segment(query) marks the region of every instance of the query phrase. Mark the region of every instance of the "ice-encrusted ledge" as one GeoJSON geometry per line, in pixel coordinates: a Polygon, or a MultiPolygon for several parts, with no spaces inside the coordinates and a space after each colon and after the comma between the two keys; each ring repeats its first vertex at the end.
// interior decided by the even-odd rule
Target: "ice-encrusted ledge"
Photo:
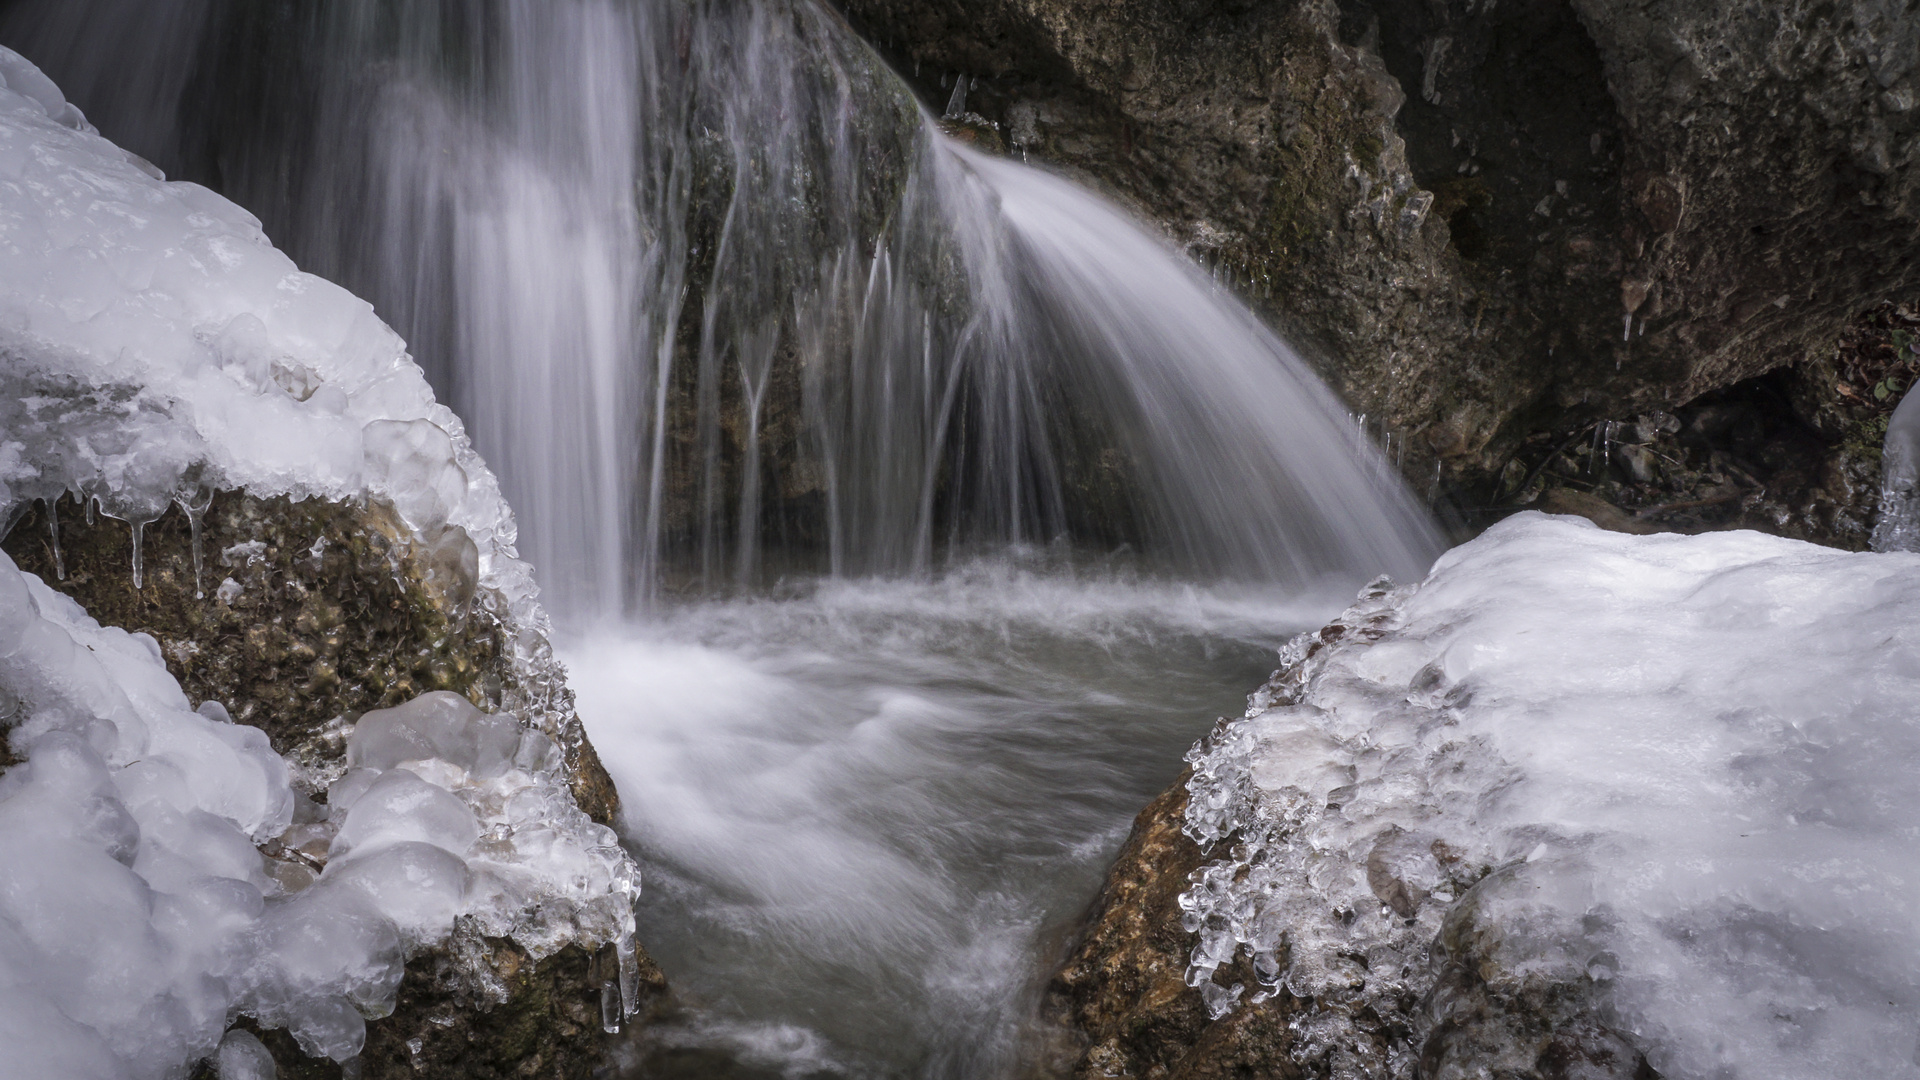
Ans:
{"type": "Polygon", "coordinates": [[[0,728],[0,1038],[11,1064],[45,1077],[181,1077],[203,1060],[225,1075],[254,1076],[298,1050],[367,1074],[591,1073],[601,1032],[644,1005],[661,981],[632,938],[637,873],[609,827],[615,797],[573,712],[530,569],[516,557],[512,515],[454,415],[437,403],[403,344],[360,299],[293,266],[244,211],[197,185],[172,183],[99,136],[31,63],[0,49],[0,536],[0,728]]]}
{"type": "Polygon", "coordinates": [[[1920,796],[1910,779],[1920,740],[1913,704],[1920,696],[1920,556],[1844,552],[1751,533],[1629,536],[1531,512],[1510,519],[1443,557],[1419,586],[1373,585],[1345,615],[1284,651],[1282,670],[1189,755],[1190,775],[1143,815],[1098,907],[1086,942],[1055,981],[1064,1019],[1089,1040],[1079,1075],[1212,1077],[1252,1068],[1332,1077],[1917,1075],[1912,1033],[1920,1002],[1912,877],[1920,865],[1920,796]]]}

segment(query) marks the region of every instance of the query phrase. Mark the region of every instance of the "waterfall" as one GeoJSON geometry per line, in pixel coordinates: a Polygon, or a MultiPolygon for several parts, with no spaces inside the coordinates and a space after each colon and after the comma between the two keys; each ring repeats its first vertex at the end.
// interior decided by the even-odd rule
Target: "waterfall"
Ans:
{"type": "Polygon", "coordinates": [[[619,616],[669,586],[750,586],[789,572],[924,574],[963,553],[1013,544],[1128,555],[1180,575],[1267,582],[1417,573],[1436,546],[1426,518],[1370,447],[1355,444],[1334,400],[1289,348],[1184,258],[1124,212],[1058,176],[952,144],[836,16],[805,3],[668,3],[663,0],[342,0],[320,5],[254,5],[205,0],[16,4],[7,37],[74,92],[94,122],[181,176],[206,179],[254,210],[301,263],[362,293],[399,329],[498,472],[521,521],[522,548],[562,617],[619,616]]]}
{"type": "Polygon", "coordinates": [[[687,1010],[634,1036],[629,1073],[727,1075],[719,1059],[758,1075],[980,1079],[1026,1075],[1047,1037],[1036,1026],[1052,946],[1072,931],[1139,807],[1176,778],[1181,752],[1271,670],[1277,646],[1338,610],[1355,585],[1382,572],[1415,579],[1439,546],[1433,526],[1380,453],[1288,346],[1146,224],[1060,175],[958,146],[836,16],[808,0],[17,0],[0,11],[0,40],[44,66],[107,136],[246,205],[304,268],[349,286],[398,329],[501,480],[544,593],[583,720],[623,796],[622,840],[643,866],[638,928],[687,1010]]]}

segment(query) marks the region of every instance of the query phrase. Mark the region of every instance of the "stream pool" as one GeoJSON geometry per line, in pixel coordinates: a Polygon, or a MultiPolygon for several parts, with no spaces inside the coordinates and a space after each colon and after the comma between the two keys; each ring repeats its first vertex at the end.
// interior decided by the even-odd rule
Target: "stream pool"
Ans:
{"type": "Polygon", "coordinates": [[[769,598],[695,602],[667,609],[653,619],[562,639],[580,713],[624,800],[623,836],[644,867],[639,931],[688,1010],[632,1051],[637,1074],[988,1078],[1013,1074],[1029,1055],[1043,986],[1138,811],[1178,776],[1183,751],[1271,671],[1276,646],[1340,608],[1340,589],[1309,596],[1066,574],[1000,561],[975,564],[931,582],[821,580],[769,598]]]}

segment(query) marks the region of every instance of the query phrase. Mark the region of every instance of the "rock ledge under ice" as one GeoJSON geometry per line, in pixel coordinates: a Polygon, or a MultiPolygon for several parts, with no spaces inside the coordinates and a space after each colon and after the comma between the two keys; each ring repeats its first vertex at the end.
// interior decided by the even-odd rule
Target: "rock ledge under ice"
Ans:
{"type": "Polygon", "coordinates": [[[1246,1067],[1344,1078],[1459,1074],[1785,1078],[1813,1075],[1914,1076],[1920,951],[1910,879],[1920,870],[1920,797],[1909,780],[1920,746],[1912,705],[1920,691],[1920,556],[1844,552],[1750,533],[1638,537],[1604,532],[1578,520],[1523,513],[1446,555],[1418,587],[1373,586],[1334,624],[1289,646],[1277,675],[1190,755],[1190,776],[1141,816],[1080,950],[1055,982],[1062,1017],[1089,1041],[1079,1075],[1224,1077],[1246,1067]]]}

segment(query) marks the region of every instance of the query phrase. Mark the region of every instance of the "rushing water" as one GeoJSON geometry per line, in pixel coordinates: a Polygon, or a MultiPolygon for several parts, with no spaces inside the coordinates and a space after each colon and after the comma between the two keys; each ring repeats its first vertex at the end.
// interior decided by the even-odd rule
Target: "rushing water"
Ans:
{"type": "Polygon", "coordinates": [[[788,1075],[987,1077],[1009,1075],[1037,1050],[1032,1029],[1042,983],[1068,928],[1088,903],[1135,813],[1177,775],[1184,749],[1272,668],[1272,646],[1327,613],[1326,597],[1216,592],[1095,575],[1077,578],[999,560],[965,567],[935,582],[823,581],[796,596],[692,603],[648,623],[576,640],[562,650],[595,742],[624,795],[627,834],[647,869],[641,933],[684,995],[703,1005],[695,1021],[650,1035],[649,1060],[673,1059],[658,1046],[717,1045],[788,1075]]]}
{"type": "Polygon", "coordinates": [[[365,294],[406,336],[501,478],[546,591],[586,723],[623,792],[626,836],[647,868],[642,928],[691,1012],[631,1048],[638,1070],[717,1068],[710,1053],[780,1073],[977,1078],[1011,1074],[1032,1055],[1038,987],[1138,808],[1176,775],[1181,750],[1268,671],[1274,646],[1374,574],[1418,575],[1436,547],[1428,520],[1291,349],[1178,254],[1119,210],[1057,175],[951,145],[839,19],[809,3],[652,0],[315,0],[15,0],[0,22],[5,41],[45,66],[107,135],[250,206],[300,262],[365,294]]]}

